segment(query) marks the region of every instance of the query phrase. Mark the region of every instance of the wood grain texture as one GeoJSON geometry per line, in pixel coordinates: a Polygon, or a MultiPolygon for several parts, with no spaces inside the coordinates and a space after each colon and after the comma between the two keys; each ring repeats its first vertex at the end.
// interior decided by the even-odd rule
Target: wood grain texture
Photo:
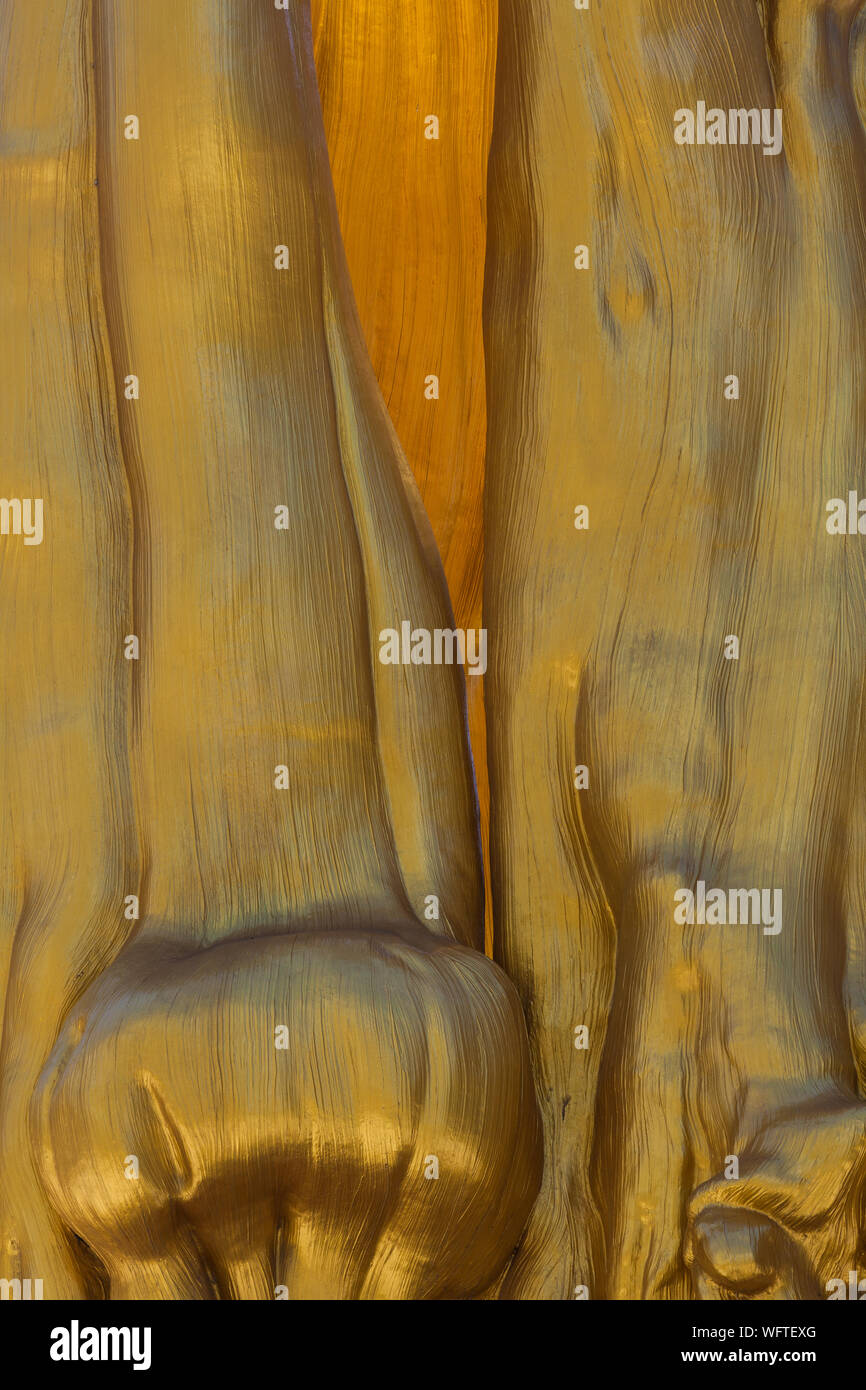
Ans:
{"type": "Polygon", "coordinates": [[[206,1285],[225,1297],[257,1297],[284,1267],[277,1238],[308,1254],[285,1279],[303,1289],[319,1250],[318,1288],[343,1297],[326,1266],[358,1217],[357,1163],[380,1170],[353,1290],[379,1297],[370,1265],[390,1251],[389,1294],[480,1289],[506,1261],[540,1179],[523,1022],[509,981],[483,954],[482,867],[462,672],[454,666],[384,666],[377,658],[382,627],[452,628],[453,615],[434,538],[369,363],[345,265],[316,84],[308,4],[293,0],[287,12],[241,0],[57,0],[40,8],[16,1],[2,7],[3,278],[12,311],[0,351],[3,487],[44,499],[46,541],[37,549],[4,535],[0,558],[8,649],[3,679],[2,895],[3,1027],[0,1105],[2,1275],[43,1279],[46,1298],[102,1292],[170,1297],[206,1285]],[[290,1132],[325,1186],[290,1198],[291,1228],[268,1172],[291,1185],[292,1156],[272,1154],[273,1127],[290,1132]],[[222,1186],[222,1252],[203,1273],[193,1255],[195,1210],[222,1186]],[[310,1073],[275,1084],[274,1028],[284,1020],[310,1073]],[[344,994],[348,1005],[339,1039],[315,1020],[344,994]],[[438,1184],[418,1175],[428,1144],[443,1166],[438,1184]],[[199,1155],[180,1204],[175,1184],[186,1153],[199,1155]],[[142,1162],[138,1188],[123,1171],[130,1152],[142,1162]],[[438,1232],[449,1264],[428,1268],[438,1232]],[[123,1222],[134,1207],[139,1239],[128,1243],[123,1222]],[[123,1061],[108,1041],[120,1019],[123,1061]],[[138,139],[125,138],[128,114],[138,117],[138,139]],[[345,1063],[345,1082],[318,1083],[345,1063]],[[497,1162],[472,1166],[486,1144],[497,1162]],[[222,1092],[201,1079],[234,1076],[222,1092]],[[123,915],[132,894],[141,916],[123,915]]]}
{"type": "Polygon", "coordinates": [[[860,1204],[866,1159],[863,1092],[863,693],[866,579],[861,537],[828,535],[826,501],[864,489],[865,138],[852,93],[850,28],[859,4],[639,1],[578,12],[570,5],[502,0],[492,156],[485,321],[489,419],[485,513],[485,607],[492,653],[489,677],[492,865],[496,951],[524,998],[546,1131],[544,1188],[502,1296],[567,1299],[580,1284],[595,1298],[825,1297],[826,1281],[862,1267],[860,1204]],[[673,113],[698,105],[783,111],[784,149],[676,145],[673,113]],[[753,925],[677,925],[674,893],[707,886],[782,889],[784,920],[778,935],[753,925]],[[739,375],[740,399],[725,399],[725,377],[739,375]],[[575,790],[574,765],[588,766],[588,788],[575,790]],[[725,660],[726,637],[739,636],[739,660],[725,660]],[[589,529],[576,530],[574,508],[589,506],[589,529]],[[589,269],[575,269],[576,245],[589,247],[589,269]],[[576,1026],[589,1027],[588,1049],[574,1047],[576,1026]],[[725,1180],[728,1155],[739,1158],[739,1179],[725,1180]]]}
{"type": "MultiPolygon", "coordinates": [[[[316,67],[342,234],[360,318],[374,370],[402,446],[417,481],[442,559],[459,628],[480,628],[483,548],[482,508],[486,419],[482,324],[482,299],[486,234],[487,157],[492,129],[497,10],[494,0],[364,0],[312,0],[316,67]],[[425,381],[431,373],[440,379],[439,399],[425,398],[425,381]],[[425,117],[438,116],[439,139],[425,138],[425,117]]],[[[483,676],[467,679],[469,721],[486,859],[488,810],[483,676]]],[[[493,926],[488,904],[488,948],[493,926]]]]}
{"type": "Polygon", "coordinates": [[[32,7],[6,4],[0,12],[0,103],[4,153],[0,163],[0,246],[4,333],[0,374],[0,450],[4,497],[43,497],[47,524],[42,546],[24,548],[21,538],[3,536],[0,559],[4,651],[0,759],[2,1063],[0,1070],[1,1274],[48,1273],[57,1297],[80,1288],[79,1275],[39,1187],[27,1122],[28,1101],[65,1009],[85,978],[105,963],[122,938],[122,891],[135,875],[132,799],[126,735],[129,706],[120,638],[128,615],[131,584],[129,501],[112,390],[110,352],[101,298],[96,175],[96,143],[89,69],[89,37],[81,4],[54,6],[53,23],[36,22],[32,7]]]}
{"type": "MultiPolygon", "coordinates": [[[[1,491],[44,500],[44,544],[0,533],[5,662],[0,678],[0,1172],[0,1276],[43,1279],[46,1297],[291,1298],[812,1299],[864,1272],[866,967],[863,535],[828,530],[828,501],[866,493],[866,54],[863,6],[853,0],[640,0],[579,10],[554,0],[407,7],[318,1],[315,24],[322,121],[309,8],[234,0],[13,0],[0,8],[1,491]],[[491,875],[496,964],[484,958],[481,855],[462,673],[452,667],[379,663],[377,634],[406,620],[433,630],[458,624],[477,626],[483,363],[487,380],[483,620],[490,632],[491,875]],[[782,146],[677,144],[676,113],[699,106],[782,115],[782,146]],[[678,916],[678,895],[703,886],[752,913],[751,921],[678,916]],[[483,192],[494,34],[499,33],[488,218],[483,192]],[[328,142],[361,315],[354,304],[328,161],[328,142]],[[483,358],[477,317],[486,226],[483,358]],[[423,141],[426,114],[440,116],[440,141],[423,141]],[[440,401],[423,398],[429,373],[440,376],[440,401]]],[[[472,735],[483,758],[478,684],[472,735]]]]}

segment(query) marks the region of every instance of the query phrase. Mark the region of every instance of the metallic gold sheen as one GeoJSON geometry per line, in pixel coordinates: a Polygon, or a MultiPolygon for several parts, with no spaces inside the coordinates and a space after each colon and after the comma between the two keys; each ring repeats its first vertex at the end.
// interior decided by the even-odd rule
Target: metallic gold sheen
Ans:
{"type": "Polygon", "coordinates": [[[292,1297],[463,1297],[479,1293],[502,1271],[541,1179],[537,1119],[522,1017],[514,988],[484,955],[481,861],[462,672],[454,666],[388,667],[377,661],[382,627],[453,627],[451,607],[432,533],[367,358],[343,256],[316,83],[308,5],[293,0],[287,13],[247,0],[15,0],[0,7],[0,279],[7,300],[0,354],[0,474],[9,495],[43,496],[46,538],[38,550],[3,544],[0,564],[8,663],[2,683],[0,961],[4,1005],[0,1105],[0,1274],[43,1279],[45,1296],[272,1297],[281,1283],[292,1297]],[[123,135],[130,112],[140,120],[139,139],[123,135]],[[129,894],[139,899],[139,918],[123,914],[129,894]]]}
{"type": "Polygon", "coordinates": [[[859,3],[629,0],[577,10],[556,0],[502,0],[490,183],[485,329],[489,419],[485,511],[485,611],[492,651],[488,682],[495,953],[530,1004],[528,1015],[546,1139],[544,1187],[501,1296],[568,1299],[579,1284],[594,1298],[827,1298],[828,1281],[863,1272],[862,1195],[866,1177],[863,726],[866,572],[862,537],[828,535],[826,500],[866,489],[866,149],[850,76],[863,62],[859,3]],[[706,106],[783,111],[783,151],[675,144],[674,112],[706,106]],[[754,925],[677,925],[674,893],[702,881],[715,887],[781,890],[784,916],[778,935],[754,925]],[[739,376],[739,399],[725,398],[725,377],[739,376]],[[725,659],[728,636],[739,637],[739,659],[725,659]],[[575,267],[576,246],[588,247],[588,269],[575,267]],[[579,505],[588,508],[589,528],[574,527],[579,505]],[[588,784],[575,788],[575,766],[588,768],[588,784]],[[575,1027],[587,1029],[588,1046],[574,1047],[575,1027]]]}
{"type": "Polygon", "coordinates": [[[313,0],[139,0],[0,0],[0,494],[44,498],[44,544],[0,535],[0,1277],[42,1279],[45,1298],[350,1299],[815,1299],[866,1275],[866,952],[864,679],[866,572],[862,536],[827,533],[827,499],[866,494],[866,20],[860,0],[590,0],[313,0]],[[482,688],[453,666],[381,664],[381,629],[453,627],[486,626],[490,666],[482,688]],[[782,112],[782,150],[677,145],[673,115],[700,104],[782,112]],[[782,929],[676,920],[674,895],[697,884],[782,893],[782,929]],[[485,705],[490,798],[489,958],[484,955],[485,705]]]}

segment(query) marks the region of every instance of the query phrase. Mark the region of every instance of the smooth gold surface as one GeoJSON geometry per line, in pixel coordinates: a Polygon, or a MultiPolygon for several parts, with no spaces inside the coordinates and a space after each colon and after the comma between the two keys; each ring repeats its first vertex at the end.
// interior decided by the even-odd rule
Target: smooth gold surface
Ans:
{"type": "Polygon", "coordinates": [[[280,1288],[292,1299],[469,1298],[486,1290],[514,1248],[538,1185],[541,1154],[524,1022],[514,987],[486,957],[421,929],[395,931],[296,932],[220,944],[184,957],[170,946],[134,948],[121,956],[77,1006],[50,1062],[35,1105],[46,1182],[53,1204],[107,1271],[112,1299],[273,1298],[280,1288]],[[274,1048],[274,1029],[288,1027],[288,1047],[274,1048]],[[128,1154],[138,1157],[140,1176],[128,1180],[128,1154]]]}
{"type": "Polygon", "coordinates": [[[862,537],[828,535],[826,501],[866,490],[864,133],[851,93],[850,24],[859,4],[776,3],[759,8],[747,1],[569,5],[502,0],[490,186],[486,338],[489,421],[485,526],[485,610],[492,655],[488,680],[495,950],[525,1001],[546,1138],[544,1187],[502,1296],[567,1299],[580,1284],[592,1298],[827,1298],[828,1281],[859,1270],[866,1146],[863,1009],[863,688],[866,582],[862,537]],[[756,147],[677,146],[673,113],[707,107],[783,110],[784,146],[775,157],[756,147]],[[760,925],[677,925],[674,893],[707,886],[782,890],[782,930],[766,935],[760,925]],[[724,659],[727,636],[739,636],[739,660],[724,659]],[[727,375],[739,376],[740,399],[725,399],[727,375]],[[589,247],[589,269],[575,269],[576,246],[589,247]],[[578,505],[589,507],[589,529],[574,528],[578,505]],[[575,789],[575,766],[588,768],[588,786],[575,789]]]}
{"type": "Polygon", "coordinates": [[[9,297],[0,354],[3,488],[44,499],[45,543],[36,549],[4,536],[3,829],[2,1274],[43,1279],[46,1298],[105,1291],[112,1296],[273,1296],[276,1284],[333,1297],[472,1295],[500,1272],[539,1183],[536,1119],[522,1022],[511,986],[478,949],[483,945],[482,879],[462,673],[456,666],[387,667],[377,661],[381,628],[454,626],[436,545],[369,365],[344,263],[314,72],[308,7],[193,0],[56,2],[2,7],[2,280],[9,297]],[[203,1207],[218,1245],[204,1273],[188,1252],[203,1207]],[[352,1271],[333,1264],[358,1232],[352,1271]],[[276,1049],[275,1027],[288,1026],[288,1055],[276,1049]],[[124,138],[127,115],[138,117],[139,139],[124,138]]]}

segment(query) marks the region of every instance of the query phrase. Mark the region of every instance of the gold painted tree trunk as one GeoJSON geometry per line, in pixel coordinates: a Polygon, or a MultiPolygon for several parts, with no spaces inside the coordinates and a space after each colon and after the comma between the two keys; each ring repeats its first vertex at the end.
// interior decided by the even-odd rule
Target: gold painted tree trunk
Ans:
{"type": "MultiPolygon", "coordinates": [[[[0,8],[0,480],[5,497],[43,499],[43,543],[0,533],[3,646],[0,759],[0,1278],[42,1278],[46,1296],[133,1298],[819,1299],[832,1279],[864,1274],[866,938],[863,700],[866,575],[856,517],[865,481],[866,29],[859,0],[679,0],[366,3],[251,0],[11,0],[0,8]],[[462,672],[451,666],[380,661],[383,631],[487,626],[493,962],[483,956],[482,850],[462,672]],[[732,143],[682,143],[683,118],[700,107],[734,114],[732,143]]],[[[486,826],[482,682],[470,679],[469,723],[486,826]]]]}
{"type": "Polygon", "coordinates": [[[490,1284],[516,1241],[538,1183],[537,1128],[522,1019],[512,986],[483,954],[482,879],[462,673],[453,666],[387,666],[378,661],[381,629],[451,629],[453,616],[434,540],[368,362],[344,262],[314,72],[308,5],[293,0],[285,12],[240,0],[56,0],[47,12],[19,2],[3,7],[3,283],[14,287],[0,373],[4,486],[44,500],[45,542],[38,550],[5,540],[0,558],[10,661],[3,682],[3,1033],[0,1143],[3,1273],[43,1279],[48,1298],[102,1288],[117,1297],[273,1296],[277,1284],[327,1297],[470,1296],[490,1284]],[[357,1172],[379,1173],[368,1203],[355,1202],[357,1172]]]}
{"type": "Polygon", "coordinates": [[[647,0],[589,7],[501,2],[485,305],[488,400],[485,609],[492,654],[488,680],[495,952],[518,986],[527,1011],[546,1139],[544,1186],[502,1296],[567,1299],[580,1286],[593,1298],[823,1297],[826,1282],[862,1265],[861,1206],[866,1154],[863,1091],[863,720],[866,574],[861,537],[828,534],[827,500],[865,491],[866,151],[851,82],[853,4],[729,1],[715,6],[647,0]],[[676,113],[708,108],[782,111],[783,149],[676,143],[676,113]],[[676,918],[677,893],[779,889],[779,924],[754,923],[676,918]]]}
{"type": "MultiPolygon", "coordinates": [[[[368,350],[395,429],[418,484],[442,559],[458,628],[480,628],[483,549],[482,509],[486,418],[482,322],[482,302],[485,256],[487,158],[492,128],[497,12],[496,0],[383,0],[359,5],[339,0],[312,0],[316,67],[343,239],[368,350]]],[[[488,838],[488,804],[483,674],[467,679],[468,713],[485,856],[488,838]]],[[[487,948],[493,943],[489,895],[486,904],[487,948]]]]}

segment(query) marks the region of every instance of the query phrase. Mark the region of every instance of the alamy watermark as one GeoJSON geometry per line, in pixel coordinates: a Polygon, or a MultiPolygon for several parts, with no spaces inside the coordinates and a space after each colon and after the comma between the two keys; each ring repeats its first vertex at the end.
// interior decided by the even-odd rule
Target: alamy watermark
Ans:
{"type": "Polygon", "coordinates": [[[695,891],[688,889],[677,889],[674,894],[675,909],[673,918],[677,924],[722,925],[763,925],[765,935],[777,935],[782,929],[782,889],[736,888],[735,889],[708,888],[703,880],[698,880],[695,891]]]}
{"type": "Polygon", "coordinates": [[[382,664],[423,665],[464,665],[470,675],[483,675],[487,667],[487,629],[439,629],[413,628],[410,621],[403,621],[399,630],[391,628],[381,630],[379,634],[380,649],[378,658],[382,664]]]}
{"type": "Polygon", "coordinates": [[[131,1361],[134,1371],[147,1370],[151,1367],[151,1327],[108,1327],[80,1326],[78,1320],[72,1320],[69,1327],[58,1326],[52,1329],[51,1335],[50,1358],[55,1361],[131,1361]]]}
{"type": "Polygon", "coordinates": [[[39,546],[43,539],[43,498],[0,498],[0,535],[8,535],[23,536],[23,545],[28,546],[39,546]]]}
{"type": "Polygon", "coordinates": [[[10,1279],[0,1278],[0,1300],[18,1301],[43,1300],[43,1279],[39,1278],[35,1279],[28,1278],[22,1279],[16,1278],[10,1279]]]}
{"type": "Polygon", "coordinates": [[[763,145],[764,156],[776,156],[781,152],[783,139],[781,109],[707,108],[705,101],[699,101],[695,111],[682,107],[674,113],[674,137],[676,145],[763,145]]]}
{"type": "Polygon", "coordinates": [[[866,1279],[859,1279],[857,1270],[849,1270],[847,1280],[840,1278],[829,1279],[825,1285],[828,1296],[828,1301],[839,1300],[866,1301],[866,1279]]]}

